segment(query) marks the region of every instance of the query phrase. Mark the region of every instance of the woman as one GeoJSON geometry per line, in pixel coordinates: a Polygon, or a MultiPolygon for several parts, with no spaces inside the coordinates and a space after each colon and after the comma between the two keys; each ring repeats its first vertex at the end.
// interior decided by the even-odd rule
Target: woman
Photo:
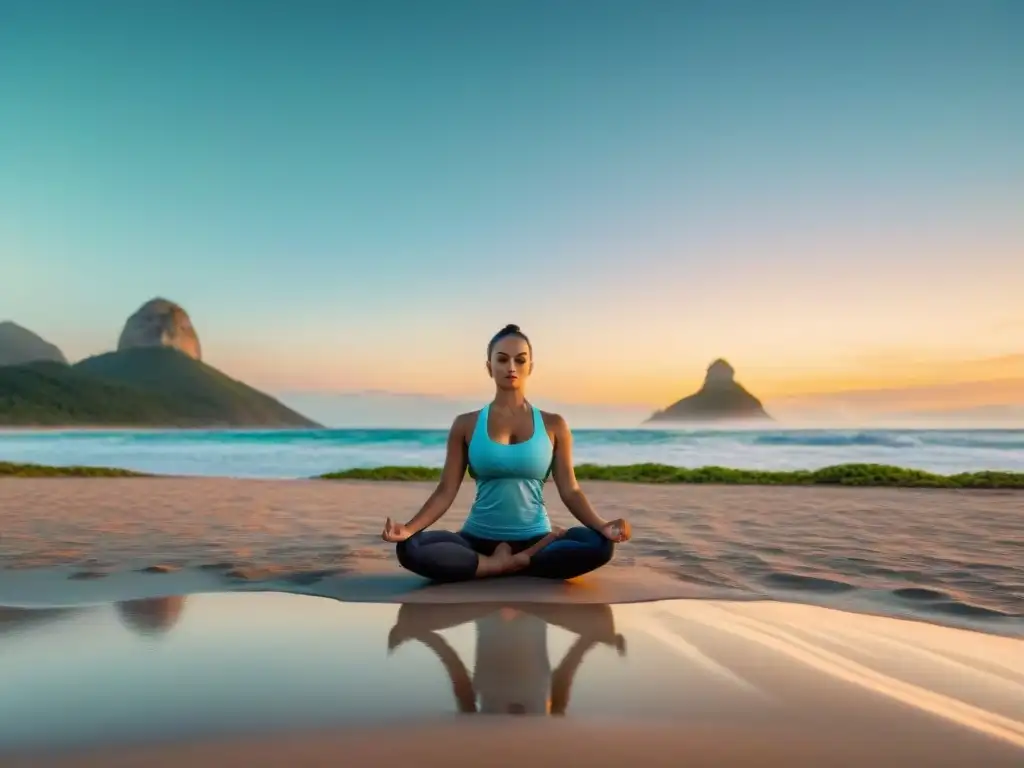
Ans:
{"type": "Polygon", "coordinates": [[[449,432],[446,457],[439,484],[416,515],[405,525],[386,519],[382,539],[397,544],[398,561],[407,569],[434,581],[459,581],[514,573],[556,579],[570,579],[605,565],[613,555],[614,543],[629,540],[631,528],[624,519],[605,521],[592,508],[574,476],[571,431],[562,416],[537,410],[525,398],[525,384],[533,368],[532,345],[517,325],[507,325],[488,344],[486,369],[497,385],[494,400],[479,411],[458,415],[449,432]],[[426,530],[447,512],[457,495],[467,469],[477,484],[475,501],[460,532],[426,530]],[[562,502],[582,525],[564,531],[551,526],[543,496],[543,484],[552,475],[562,502]]]}
{"type": "Polygon", "coordinates": [[[491,714],[541,714],[564,715],[568,706],[575,674],[589,650],[602,644],[615,648],[621,657],[626,655],[625,638],[616,632],[613,610],[604,604],[546,606],[542,604],[511,605],[475,604],[448,605],[407,603],[402,605],[388,638],[389,655],[408,640],[417,640],[435,653],[448,673],[459,712],[491,714]],[[439,632],[471,622],[476,624],[475,671],[472,676],[456,652],[439,632]],[[552,669],[548,648],[548,624],[578,635],[557,667],[552,669]]]}

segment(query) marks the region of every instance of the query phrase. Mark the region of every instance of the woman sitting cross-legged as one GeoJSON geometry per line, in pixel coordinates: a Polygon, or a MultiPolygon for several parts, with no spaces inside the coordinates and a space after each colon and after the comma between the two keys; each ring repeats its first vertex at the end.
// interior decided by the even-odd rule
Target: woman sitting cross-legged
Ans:
{"type": "Polygon", "coordinates": [[[561,415],[539,411],[525,399],[525,383],[533,368],[531,343],[518,327],[511,324],[495,335],[488,346],[487,370],[497,386],[494,400],[480,410],[457,416],[449,432],[445,465],[438,486],[415,516],[405,524],[386,519],[382,539],[397,544],[397,556],[401,566],[430,580],[450,582],[515,573],[564,580],[592,571],[611,561],[615,543],[630,539],[630,526],[624,519],[605,521],[592,508],[577,482],[573,468],[571,431],[561,415]],[[476,495],[468,518],[460,531],[427,530],[448,511],[458,492],[467,469],[476,482],[476,495]],[[543,496],[543,485],[551,475],[564,504],[581,525],[564,530],[552,528],[543,496]]]}

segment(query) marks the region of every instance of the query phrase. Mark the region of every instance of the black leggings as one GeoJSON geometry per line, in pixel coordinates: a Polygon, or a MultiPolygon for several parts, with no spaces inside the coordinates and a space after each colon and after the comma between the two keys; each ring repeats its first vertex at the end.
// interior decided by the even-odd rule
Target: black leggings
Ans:
{"type": "MultiPolygon", "coordinates": [[[[490,556],[501,542],[448,531],[421,531],[396,546],[398,559],[403,567],[430,580],[442,582],[464,581],[474,578],[478,564],[478,555],[490,556]]],[[[529,565],[515,574],[562,580],[573,578],[601,567],[611,560],[615,545],[601,534],[587,527],[577,526],[568,530],[565,535],[549,544],[532,556],[529,565]]],[[[507,542],[514,553],[521,552],[545,537],[537,536],[527,539],[507,542]]]]}

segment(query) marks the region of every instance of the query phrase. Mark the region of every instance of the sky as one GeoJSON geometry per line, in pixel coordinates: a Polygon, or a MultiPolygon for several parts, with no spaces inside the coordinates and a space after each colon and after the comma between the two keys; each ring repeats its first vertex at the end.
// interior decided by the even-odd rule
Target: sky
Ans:
{"type": "Polygon", "coordinates": [[[915,0],[861,3],[559,0],[296,2],[257,0],[0,0],[0,313],[54,342],[72,359],[110,350],[129,314],[155,295],[181,303],[199,330],[206,362],[267,391],[307,394],[375,392],[442,398],[486,398],[485,345],[495,330],[512,321],[529,333],[537,359],[532,391],[558,402],[626,408],[662,407],[695,389],[712,359],[728,358],[744,385],[769,402],[813,404],[830,398],[927,400],[936,409],[1024,402],[1024,2],[915,0]]]}

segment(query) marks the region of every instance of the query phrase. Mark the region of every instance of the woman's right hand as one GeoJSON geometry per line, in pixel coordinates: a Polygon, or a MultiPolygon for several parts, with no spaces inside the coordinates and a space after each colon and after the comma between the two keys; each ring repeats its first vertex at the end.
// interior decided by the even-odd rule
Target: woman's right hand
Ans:
{"type": "Polygon", "coordinates": [[[388,517],[386,520],[384,528],[382,532],[382,539],[387,542],[394,543],[398,543],[406,540],[411,537],[413,533],[406,524],[395,522],[388,517]]]}
{"type": "Polygon", "coordinates": [[[631,536],[631,526],[627,520],[620,518],[603,524],[598,530],[606,538],[611,541],[620,543],[630,540],[631,536]]]}

